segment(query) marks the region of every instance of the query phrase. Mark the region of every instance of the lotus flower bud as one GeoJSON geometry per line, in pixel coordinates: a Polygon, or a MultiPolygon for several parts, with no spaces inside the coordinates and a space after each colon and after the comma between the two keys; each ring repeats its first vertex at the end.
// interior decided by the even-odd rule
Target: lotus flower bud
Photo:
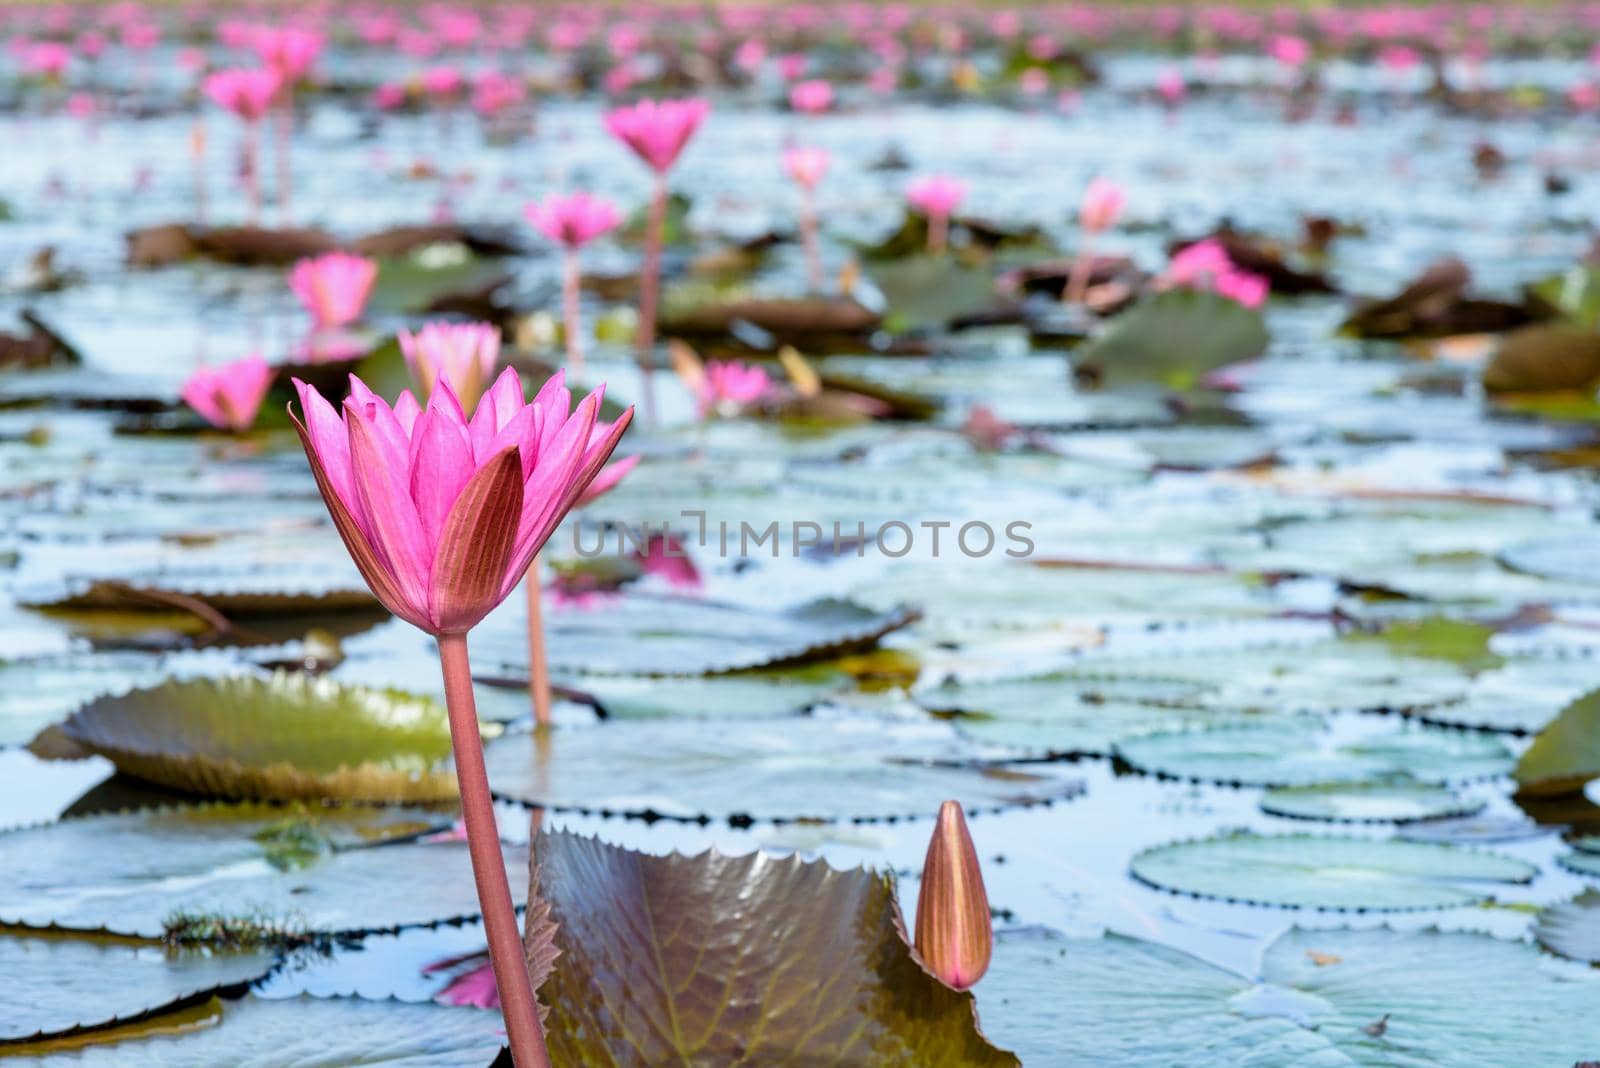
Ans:
{"type": "Polygon", "coordinates": [[[983,976],[990,963],[993,941],[991,915],[977,855],[959,803],[947,800],[942,804],[925,860],[915,923],[914,946],[928,969],[945,984],[959,991],[969,988],[983,976]]]}

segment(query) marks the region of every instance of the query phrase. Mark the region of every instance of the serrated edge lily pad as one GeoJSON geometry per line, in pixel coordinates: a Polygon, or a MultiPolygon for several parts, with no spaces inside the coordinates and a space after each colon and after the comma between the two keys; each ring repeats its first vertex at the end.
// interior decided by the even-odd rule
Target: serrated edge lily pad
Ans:
{"type": "Polygon", "coordinates": [[[1265,793],[1259,806],[1267,814],[1288,818],[1353,823],[1401,823],[1473,815],[1484,809],[1485,801],[1463,798],[1443,786],[1410,782],[1341,783],[1275,788],[1265,793]]]}

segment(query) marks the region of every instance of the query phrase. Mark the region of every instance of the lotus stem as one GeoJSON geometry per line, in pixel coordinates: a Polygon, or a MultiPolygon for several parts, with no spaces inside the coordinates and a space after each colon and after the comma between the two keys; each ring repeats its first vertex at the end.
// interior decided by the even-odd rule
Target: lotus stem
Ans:
{"type": "Polygon", "coordinates": [[[818,231],[818,223],[814,195],[809,188],[803,188],[800,223],[802,240],[807,267],[808,289],[814,293],[821,293],[823,288],[823,268],[818,231]]]}
{"type": "Polygon", "coordinates": [[[936,255],[942,254],[945,250],[948,242],[949,220],[948,214],[937,212],[929,214],[927,251],[931,254],[936,255]]]}
{"type": "Polygon", "coordinates": [[[292,221],[291,205],[293,189],[292,160],[292,147],[294,120],[292,89],[286,86],[283,95],[283,99],[277,111],[275,126],[277,141],[276,150],[278,169],[279,205],[280,226],[290,226],[292,221]]]}
{"type": "Polygon", "coordinates": [[[639,316],[636,335],[636,357],[643,374],[643,408],[647,425],[654,425],[655,417],[652,372],[652,357],[655,340],[662,252],[669,196],[665,173],[657,173],[648,212],[643,267],[640,283],[639,316]]]}
{"type": "MultiPolygon", "coordinates": [[[[578,254],[576,248],[568,248],[564,254],[563,275],[563,324],[568,370],[574,378],[581,379],[584,375],[584,361],[582,327],[580,316],[580,292],[581,278],[578,254]]],[[[530,578],[530,588],[537,588],[537,578],[530,578]]],[[[535,575],[535,569],[530,569],[530,576],[535,575]]]]}
{"type": "Polygon", "coordinates": [[[544,727],[550,726],[552,711],[552,696],[542,612],[542,589],[539,574],[541,561],[537,555],[528,570],[525,582],[528,621],[527,634],[529,658],[529,685],[537,726],[544,727]]]}
{"type": "Polygon", "coordinates": [[[1094,261],[1094,235],[1086,231],[1070,272],[1068,282],[1063,291],[1063,303],[1071,305],[1081,305],[1085,297],[1094,261]]]}
{"type": "Polygon", "coordinates": [[[442,634],[437,636],[458,781],[472,867],[513,1061],[517,1068],[551,1068],[526,962],[518,921],[505,868],[486,771],[473,692],[466,634],[442,634]]]}
{"type": "Polygon", "coordinates": [[[197,118],[191,130],[190,145],[193,170],[195,205],[195,218],[197,223],[204,225],[207,214],[207,185],[205,167],[206,146],[207,136],[204,116],[197,118]]]}
{"type": "Polygon", "coordinates": [[[251,120],[245,123],[245,136],[243,152],[243,164],[248,202],[248,223],[253,226],[259,225],[261,210],[261,192],[258,171],[259,128],[257,120],[251,120]]]}

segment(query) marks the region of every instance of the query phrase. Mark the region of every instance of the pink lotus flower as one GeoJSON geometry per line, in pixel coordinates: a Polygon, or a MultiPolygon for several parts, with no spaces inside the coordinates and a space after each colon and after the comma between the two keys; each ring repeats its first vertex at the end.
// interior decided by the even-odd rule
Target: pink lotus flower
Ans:
{"type": "Polygon", "coordinates": [[[202,81],[202,89],[207,97],[247,122],[253,122],[265,115],[282,86],[282,78],[278,71],[268,68],[255,69],[227,69],[210,74],[202,81]]]}
{"type": "Polygon", "coordinates": [[[1126,203],[1126,195],[1120,187],[1106,179],[1097,177],[1088,184],[1080,208],[1080,226],[1089,233],[1100,233],[1112,227],[1121,215],[1126,203]]]}
{"type": "Polygon", "coordinates": [[[1209,290],[1251,309],[1259,308],[1267,299],[1271,287],[1264,277],[1240,270],[1232,262],[1222,244],[1212,237],[1183,248],[1173,257],[1162,280],[1169,285],[1200,290],[1209,290]]]}
{"type": "Polygon", "coordinates": [[[1383,68],[1398,73],[1406,72],[1421,63],[1421,56],[1416,49],[1406,45],[1392,44],[1381,49],[1378,54],[1378,62],[1383,68]]]}
{"type": "Polygon", "coordinates": [[[239,432],[247,431],[254,422],[275,373],[261,356],[255,355],[226,365],[198,368],[183,385],[180,395],[184,401],[214,427],[239,432]]]}
{"type": "Polygon", "coordinates": [[[76,92],[68,99],[66,111],[71,117],[79,119],[89,119],[97,112],[97,106],[94,96],[88,92],[76,92]]]}
{"type": "Polygon", "coordinates": [[[1182,74],[1178,70],[1169,69],[1162,72],[1157,79],[1156,91],[1166,105],[1172,107],[1182,102],[1187,93],[1187,85],[1182,74]]]}
{"type": "Polygon", "coordinates": [[[404,106],[407,101],[407,89],[402,83],[382,83],[374,89],[372,96],[373,105],[382,110],[389,111],[396,110],[404,106]]]}
{"type": "Polygon", "coordinates": [[[375,262],[355,255],[335,252],[298,261],[289,274],[289,285],[320,327],[337,327],[356,321],[361,315],[376,280],[377,266],[375,262]]]}
{"type": "Polygon", "coordinates": [[[292,84],[303,79],[309,72],[324,48],[325,40],[322,34],[304,28],[292,26],[277,27],[262,25],[255,28],[251,38],[251,46],[262,63],[280,73],[286,84],[292,84]]]}
{"type": "Polygon", "coordinates": [[[72,59],[72,51],[68,46],[55,42],[39,42],[26,45],[21,55],[21,64],[23,72],[53,80],[59,80],[65,73],[72,59]]]}
{"type": "Polygon", "coordinates": [[[1219,295],[1232,300],[1249,309],[1259,309],[1266,301],[1271,290],[1267,279],[1259,275],[1241,271],[1230,271],[1217,276],[1213,283],[1213,289],[1219,295]]]}
{"type": "Polygon", "coordinates": [[[765,44],[755,38],[743,42],[736,50],[733,57],[734,66],[748,74],[753,74],[761,67],[765,60],[767,53],[765,44]]]}
{"type": "Polygon", "coordinates": [[[451,392],[467,412],[473,411],[498,362],[501,340],[500,330],[491,324],[434,322],[425,325],[415,334],[403,329],[396,336],[413,379],[425,397],[431,397],[442,380],[451,392]]]}
{"type": "Polygon", "coordinates": [[[427,95],[442,98],[452,97],[460,93],[465,84],[464,74],[457,68],[450,65],[442,65],[429,68],[422,73],[420,80],[421,87],[427,95]]]}
{"type": "Polygon", "coordinates": [[[968,185],[960,180],[946,175],[934,175],[913,181],[906,189],[906,201],[916,210],[932,219],[948,219],[966,195],[968,185]]]}
{"type": "Polygon", "coordinates": [[[703,585],[703,581],[691,558],[679,540],[667,534],[657,534],[651,536],[642,552],[636,552],[635,556],[646,574],[660,577],[672,586],[684,589],[700,589],[703,585]]]}
{"type": "Polygon", "coordinates": [[[789,103],[794,110],[806,114],[820,114],[827,111],[833,102],[834,90],[830,83],[821,79],[813,79],[794,83],[789,92],[789,103]]]}
{"type": "Polygon", "coordinates": [[[566,195],[552,194],[539,201],[530,202],[524,209],[525,218],[547,238],[569,249],[576,249],[613,230],[621,223],[620,211],[611,201],[582,192],[566,195]]]}
{"type": "Polygon", "coordinates": [[[780,77],[786,82],[795,80],[803,76],[809,64],[809,59],[803,54],[794,53],[781,56],[777,59],[777,67],[780,77]]]}
{"type": "Polygon", "coordinates": [[[773,381],[763,368],[732,361],[711,360],[705,364],[703,381],[699,384],[698,413],[701,419],[714,412],[721,414],[736,414],[739,409],[759,401],[773,389],[773,381]]]}
{"type": "Polygon", "coordinates": [[[590,440],[604,388],[590,394],[573,411],[562,373],[551,377],[532,402],[525,402],[518,375],[508,368],[484,397],[470,421],[446,381],[434,388],[425,411],[407,390],[392,407],[354,376],[341,416],[313,387],[295,379],[305,420],[294,419],[319,488],[344,543],[375,596],[392,613],[433,635],[463,635],[514,589],[547,539],[604,465],[633,416],[631,407],[597,443],[590,440]]]}
{"type": "Polygon", "coordinates": [[[474,85],[472,105],[475,112],[484,117],[491,117],[521,102],[526,96],[526,85],[518,79],[496,71],[490,71],[480,75],[474,85]]]}
{"type": "Polygon", "coordinates": [[[1268,47],[1269,55],[1283,66],[1296,69],[1304,65],[1311,56],[1310,44],[1303,38],[1290,35],[1281,35],[1272,39],[1268,47]]]}
{"type": "Polygon", "coordinates": [[[500,998],[488,952],[483,951],[433,962],[423,967],[422,974],[427,975],[454,970],[467,964],[473,965],[453,978],[435,996],[435,1001],[448,1005],[486,1009],[500,1009],[500,998]]]}
{"type": "Polygon", "coordinates": [[[629,147],[658,174],[665,174],[672,167],[682,150],[709,112],[709,103],[698,98],[678,101],[641,100],[631,106],[614,109],[605,116],[605,125],[610,133],[629,147]]]}
{"type": "Polygon", "coordinates": [[[788,176],[805,189],[814,190],[826,174],[830,161],[829,153],[825,149],[813,147],[795,146],[785,150],[782,159],[783,167],[788,176]]]}

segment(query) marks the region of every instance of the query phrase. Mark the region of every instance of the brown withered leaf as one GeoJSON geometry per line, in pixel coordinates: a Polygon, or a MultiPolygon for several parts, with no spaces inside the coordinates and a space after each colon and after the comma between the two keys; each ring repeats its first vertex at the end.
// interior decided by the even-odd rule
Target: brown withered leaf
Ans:
{"type": "Polygon", "coordinates": [[[938,983],[912,956],[891,876],[860,869],[836,871],[825,862],[752,855],[650,856],[561,831],[537,839],[530,897],[543,897],[549,913],[531,918],[526,943],[534,976],[549,969],[549,947],[560,951],[538,994],[548,1010],[548,1042],[553,1063],[575,1066],[627,1064],[731,1064],[872,1065],[876,1068],[978,1068],[1019,1065],[1017,1057],[992,1046],[977,1027],[975,999],[938,983]]]}
{"type": "Polygon", "coordinates": [[[375,258],[388,258],[404,256],[430,246],[444,244],[462,244],[476,255],[499,256],[519,254],[524,250],[510,230],[503,228],[446,223],[435,224],[393,227],[357,238],[349,247],[354,254],[375,258]]]}
{"type": "Polygon", "coordinates": [[[313,228],[287,228],[277,229],[249,226],[190,229],[190,234],[199,255],[221,262],[250,266],[286,266],[302,258],[334,251],[338,246],[337,238],[326,231],[313,228]]]}
{"type": "Polygon", "coordinates": [[[804,339],[807,335],[837,333],[859,334],[874,330],[881,321],[878,315],[850,298],[808,297],[792,299],[746,299],[706,304],[686,310],[661,323],[661,332],[665,335],[691,337],[727,335],[735,323],[744,322],[784,339],[804,339]]]}
{"type": "Polygon", "coordinates": [[[1535,392],[1592,389],[1600,380],[1600,334],[1586,327],[1568,323],[1551,323],[1525,327],[1508,335],[1482,373],[1483,386],[1492,392],[1535,392]]]}
{"type": "Polygon", "coordinates": [[[1391,299],[1362,301],[1341,326],[1341,332],[1358,337],[1376,338],[1437,337],[1461,334],[1508,331],[1527,324],[1536,316],[1523,305],[1469,298],[1467,292],[1473,276],[1464,262],[1452,257],[1436,262],[1391,299]]]}

